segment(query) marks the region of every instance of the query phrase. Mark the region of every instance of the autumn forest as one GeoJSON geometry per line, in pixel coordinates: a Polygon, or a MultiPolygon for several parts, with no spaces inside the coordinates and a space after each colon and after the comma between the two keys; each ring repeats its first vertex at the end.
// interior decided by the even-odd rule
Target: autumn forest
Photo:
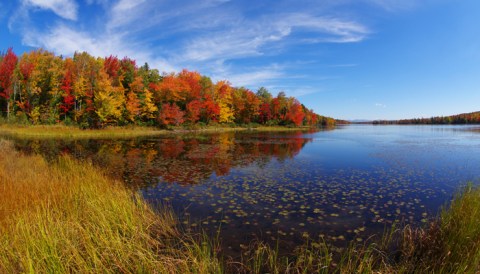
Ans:
{"type": "Polygon", "coordinates": [[[232,124],[250,124],[303,126],[330,125],[335,123],[334,119],[321,116],[308,109],[295,98],[286,96],[284,92],[280,92],[275,97],[264,87],[255,92],[243,87],[234,87],[226,80],[214,82],[208,77],[185,69],[178,73],[160,74],[159,70],[150,68],[148,64],[137,66],[136,61],[126,57],[120,59],[115,56],[100,58],[94,57],[85,52],[75,54],[71,57],[58,56],[51,52],[40,49],[17,56],[11,48],[0,55],[0,107],[4,118],[20,123],[45,124],[63,123],[69,125],[78,125],[84,128],[99,128],[111,125],[144,125],[165,127],[185,125],[232,124]]]}

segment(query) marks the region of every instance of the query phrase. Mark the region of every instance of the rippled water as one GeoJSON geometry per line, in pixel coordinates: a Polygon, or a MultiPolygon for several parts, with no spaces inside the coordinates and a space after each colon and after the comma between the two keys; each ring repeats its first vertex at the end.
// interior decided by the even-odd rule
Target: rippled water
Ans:
{"type": "Polygon", "coordinates": [[[88,160],[105,169],[113,177],[124,180],[129,186],[138,189],[153,206],[169,205],[176,211],[185,230],[205,230],[210,234],[219,236],[225,249],[233,254],[237,253],[254,239],[281,243],[282,248],[289,249],[302,242],[305,237],[322,237],[328,242],[342,247],[350,240],[361,242],[373,234],[378,233],[395,222],[419,225],[435,215],[441,206],[447,203],[457,189],[468,181],[478,182],[480,175],[480,134],[477,127],[467,126],[385,126],[351,125],[329,131],[277,133],[260,133],[250,132],[179,136],[124,140],[15,140],[17,148],[42,154],[52,160],[60,154],[70,154],[77,158],[88,160]]]}

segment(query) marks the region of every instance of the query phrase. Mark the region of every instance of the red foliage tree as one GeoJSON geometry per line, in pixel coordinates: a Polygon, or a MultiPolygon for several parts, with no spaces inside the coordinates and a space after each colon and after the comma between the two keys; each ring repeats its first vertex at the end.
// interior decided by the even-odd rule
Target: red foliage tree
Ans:
{"type": "Polygon", "coordinates": [[[273,119],[279,119],[281,118],[280,109],[280,102],[278,98],[273,98],[271,104],[271,114],[273,119]]]}
{"type": "Polygon", "coordinates": [[[186,96],[189,92],[190,87],[187,82],[180,80],[174,73],[164,77],[163,81],[159,84],[160,94],[161,100],[165,102],[179,102],[185,100],[186,96]]]}
{"type": "Polygon", "coordinates": [[[304,117],[305,117],[305,113],[303,112],[303,108],[299,102],[295,100],[295,101],[292,105],[288,110],[286,116],[286,120],[293,122],[296,126],[298,126],[302,125],[304,117]]]}
{"type": "Polygon", "coordinates": [[[218,104],[209,96],[205,96],[205,99],[203,103],[203,109],[202,116],[203,118],[207,123],[211,121],[218,121],[218,117],[220,113],[220,108],[218,104]]]}
{"type": "Polygon", "coordinates": [[[23,77],[24,82],[27,82],[29,79],[35,67],[36,66],[32,63],[27,61],[25,62],[21,62],[20,65],[20,72],[23,77]]]}
{"type": "Polygon", "coordinates": [[[68,113],[72,110],[75,103],[75,98],[73,94],[72,93],[72,83],[73,85],[72,76],[72,72],[69,70],[67,70],[62,81],[62,84],[61,89],[64,93],[62,102],[60,106],[61,113],[66,117],[67,113],[68,113]]]}
{"type": "Polygon", "coordinates": [[[181,84],[185,87],[188,86],[186,97],[193,100],[193,99],[197,99],[201,98],[202,86],[200,82],[201,80],[201,76],[198,72],[194,71],[189,71],[185,69],[183,69],[178,75],[178,79],[184,83],[181,84]]]}
{"type": "Polygon", "coordinates": [[[12,91],[13,73],[18,60],[16,55],[10,47],[6,53],[3,57],[3,59],[0,63],[0,96],[8,99],[11,95],[12,91]]]}
{"type": "Polygon", "coordinates": [[[189,121],[193,123],[197,122],[200,118],[202,107],[203,105],[201,101],[199,100],[193,100],[186,105],[187,119],[189,121]]]}
{"type": "Polygon", "coordinates": [[[264,103],[260,105],[259,114],[259,121],[264,124],[268,121],[272,119],[271,107],[269,103],[264,103]]]}
{"type": "Polygon", "coordinates": [[[158,120],[160,124],[165,125],[179,125],[184,122],[184,115],[185,113],[175,104],[174,103],[170,104],[162,104],[162,108],[159,114],[158,120]]]}
{"type": "Polygon", "coordinates": [[[113,79],[117,80],[119,76],[119,72],[121,68],[121,65],[119,59],[115,56],[110,55],[110,56],[105,58],[104,64],[104,68],[107,74],[113,79]]]}

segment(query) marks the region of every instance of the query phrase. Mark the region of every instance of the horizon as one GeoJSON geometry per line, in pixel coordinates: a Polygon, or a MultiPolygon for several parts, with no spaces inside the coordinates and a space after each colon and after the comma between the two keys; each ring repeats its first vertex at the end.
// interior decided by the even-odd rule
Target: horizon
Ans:
{"type": "Polygon", "coordinates": [[[216,80],[226,79],[236,86],[243,86],[255,91],[264,86],[274,95],[281,91],[298,98],[305,106],[321,115],[344,120],[393,120],[447,116],[478,111],[480,78],[477,74],[480,70],[480,20],[476,13],[480,7],[480,2],[469,0],[460,3],[450,0],[425,1],[399,0],[325,1],[320,4],[308,0],[261,1],[263,2],[218,0],[186,1],[180,4],[168,0],[159,4],[152,0],[85,0],[20,0],[0,3],[0,49],[5,50],[11,46],[18,55],[40,47],[59,55],[70,56],[76,51],[85,51],[95,56],[128,56],[137,60],[139,65],[148,62],[151,67],[167,72],[178,72],[184,68],[197,71],[216,80]]]}
{"type": "Polygon", "coordinates": [[[471,112],[465,112],[453,114],[442,115],[438,115],[426,117],[414,117],[395,119],[367,119],[357,118],[348,120],[346,121],[355,122],[364,122],[383,121],[393,121],[406,120],[421,119],[425,119],[441,117],[448,117],[460,115],[464,115],[474,113],[480,112],[480,111],[475,111],[471,112]]]}

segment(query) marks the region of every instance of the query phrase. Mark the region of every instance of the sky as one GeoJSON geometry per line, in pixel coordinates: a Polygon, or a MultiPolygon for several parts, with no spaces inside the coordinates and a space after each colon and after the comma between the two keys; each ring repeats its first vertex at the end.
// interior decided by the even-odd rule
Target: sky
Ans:
{"type": "Polygon", "coordinates": [[[296,97],[307,107],[320,114],[341,119],[394,119],[450,115],[480,110],[480,1],[474,0],[186,0],[0,0],[0,52],[12,47],[18,55],[40,47],[63,56],[70,56],[77,51],[86,51],[95,56],[113,56],[135,58],[140,65],[146,63],[162,72],[177,72],[184,68],[197,71],[216,80],[228,80],[235,86],[243,86],[255,91],[264,86],[274,95],[281,91],[296,97]]]}

